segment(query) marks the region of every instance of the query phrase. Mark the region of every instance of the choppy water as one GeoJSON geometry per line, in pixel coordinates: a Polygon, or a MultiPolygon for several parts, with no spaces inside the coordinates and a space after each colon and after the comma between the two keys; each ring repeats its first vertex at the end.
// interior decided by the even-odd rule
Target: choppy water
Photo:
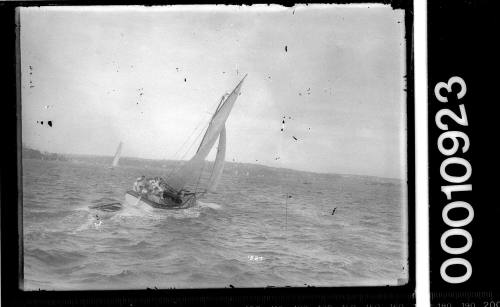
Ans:
{"type": "Polygon", "coordinates": [[[405,219],[404,185],[398,180],[369,177],[314,174],[249,165],[227,164],[217,194],[209,194],[194,207],[176,211],[134,207],[126,204],[117,212],[107,213],[88,208],[94,205],[117,202],[124,203],[124,195],[138,175],[157,176],[166,174],[167,168],[125,165],[112,170],[102,163],[84,163],[31,160],[23,160],[23,191],[24,273],[25,289],[104,289],[187,288],[294,286],[341,286],[394,285],[407,277],[407,247],[405,219]],[[337,207],[335,215],[330,214],[337,207]]]}

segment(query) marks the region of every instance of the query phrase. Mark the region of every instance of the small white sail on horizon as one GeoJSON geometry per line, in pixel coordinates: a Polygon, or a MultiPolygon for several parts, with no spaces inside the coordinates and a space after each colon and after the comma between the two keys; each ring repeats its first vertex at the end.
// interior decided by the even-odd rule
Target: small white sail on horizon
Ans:
{"type": "Polygon", "coordinates": [[[187,184],[200,178],[205,162],[206,158],[218,139],[219,139],[218,150],[211,177],[209,187],[209,191],[214,191],[222,174],[224,164],[226,143],[226,134],[225,123],[234,105],[237,98],[240,94],[242,84],[246,77],[246,74],[232,92],[219,105],[211,120],[195,155],[176,172],[167,179],[168,185],[173,189],[180,192],[187,184]]]}
{"type": "Polygon", "coordinates": [[[122,144],[124,143],[120,142],[119,144],[112,163],[112,167],[117,167],[119,162],[120,156],[121,158],[122,144]]]}

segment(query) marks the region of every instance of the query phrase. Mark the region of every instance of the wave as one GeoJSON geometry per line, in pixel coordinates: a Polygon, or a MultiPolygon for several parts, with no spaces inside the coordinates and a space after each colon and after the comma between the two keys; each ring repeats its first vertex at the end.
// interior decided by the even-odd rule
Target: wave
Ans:
{"type": "Polygon", "coordinates": [[[74,234],[77,232],[79,232],[87,230],[100,230],[103,225],[104,222],[101,220],[97,221],[99,220],[93,218],[89,218],[86,222],[81,225],[72,232],[74,234]]]}
{"type": "Polygon", "coordinates": [[[62,251],[54,250],[44,250],[37,248],[32,249],[26,248],[25,251],[25,257],[30,257],[34,258],[39,261],[52,266],[63,266],[77,262],[82,260],[86,258],[84,254],[77,252],[62,251]]]}
{"type": "Polygon", "coordinates": [[[92,289],[134,289],[180,287],[239,287],[299,285],[360,285],[372,280],[401,277],[401,267],[407,263],[403,253],[405,244],[401,218],[400,188],[387,185],[366,185],[357,178],[311,176],[284,173],[278,170],[257,178],[255,172],[243,181],[225,172],[219,194],[209,194],[190,209],[164,210],[125,202],[123,193],[144,168],[119,169],[111,173],[97,165],[75,166],[69,163],[62,164],[41,162],[36,165],[31,165],[23,183],[25,190],[23,207],[25,287],[61,290],[92,289]],[[99,207],[121,202],[118,210],[111,212],[99,211],[99,207]],[[330,215],[336,206],[335,215],[330,215]]]}
{"type": "Polygon", "coordinates": [[[95,199],[91,201],[91,203],[96,204],[105,204],[113,202],[118,202],[115,198],[109,197],[100,197],[102,198],[95,199]]]}
{"type": "Polygon", "coordinates": [[[141,241],[132,245],[126,246],[127,249],[132,250],[138,250],[147,249],[145,248],[153,247],[154,245],[146,241],[142,240],[141,241]]]}

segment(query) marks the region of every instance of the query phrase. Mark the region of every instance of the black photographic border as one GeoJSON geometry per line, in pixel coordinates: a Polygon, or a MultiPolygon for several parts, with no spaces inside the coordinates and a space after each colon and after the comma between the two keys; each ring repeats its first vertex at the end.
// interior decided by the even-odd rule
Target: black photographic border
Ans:
{"type": "MultiPolygon", "coordinates": [[[[428,1],[427,14],[428,26],[427,30],[428,52],[428,102],[429,208],[430,299],[432,304],[443,306],[450,304],[454,306],[480,306],[491,307],[500,306],[500,265],[498,253],[498,244],[500,207],[496,199],[498,166],[498,153],[495,147],[498,121],[494,106],[497,99],[498,49],[491,44],[492,40],[499,28],[496,3],[489,0],[434,0],[428,1]],[[447,109],[460,116],[459,105],[462,105],[469,123],[462,125],[444,115],[441,121],[449,126],[448,131],[457,131],[466,135],[470,142],[469,150],[462,151],[464,140],[459,138],[459,146],[457,152],[450,155],[442,154],[438,147],[439,136],[446,131],[437,126],[436,119],[438,112],[447,109]],[[468,202],[475,213],[472,221],[466,225],[453,227],[446,225],[442,217],[443,209],[446,205],[455,201],[468,202]],[[443,161],[450,157],[462,159],[471,164],[471,176],[463,182],[450,182],[444,179],[440,171],[443,161]],[[441,245],[441,236],[451,229],[467,231],[471,236],[471,248],[463,253],[447,253],[441,245]],[[448,282],[441,276],[441,269],[445,262],[453,258],[462,258],[471,264],[471,276],[463,282],[448,282]],[[449,102],[443,103],[438,100],[435,93],[435,88],[439,82],[448,83],[451,77],[461,77],[466,86],[466,94],[462,97],[458,96],[460,86],[454,84],[450,93],[442,89],[440,94],[446,97],[449,102]],[[442,186],[461,185],[471,185],[471,190],[453,192],[449,200],[441,190],[442,186]]],[[[446,167],[446,172],[458,177],[464,174],[464,168],[452,163],[446,167]]],[[[451,266],[445,271],[449,276],[458,277],[465,272],[464,267],[451,266]]],[[[445,243],[452,248],[464,246],[465,239],[453,242],[452,235],[445,243]]],[[[459,218],[455,212],[455,219],[463,219],[466,215],[464,210],[459,218]]],[[[450,149],[451,142],[444,146],[450,149]]]]}
{"type": "MultiPolygon", "coordinates": [[[[413,39],[413,0],[385,1],[344,1],[332,2],[340,4],[360,3],[389,4],[395,9],[404,9],[405,13],[407,119],[407,149],[408,209],[408,249],[409,279],[407,284],[398,286],[350,287],[314,287],[193,289],[149,290],[74,291],[22,291],[23,260],[22,213],[21,149],[20,92],[17,65],[19,43],[17,39],[16,12],[15,8],[19,6],[78,5],[164,5],[181,3],[154,1],[59,1],[14,1],[0,3],[0,36],[4,47],[0,48],[0,74],[2,78],[0,89],[2,100],[2,132],[1,203],[1,297],[3,306],[58,306],[62,305],[83,306],[131,306],[154,305],[199,306],[216,304],[220,306],[338,306],[344,304],[363,306],[373,305],[388,306],[394,303],[398,307],[415,305],[415,168],[414,72],[413,39]]],[[[259,2],[225,2],[221,4],[256,4],[259,2]]],[[[293,6],[294,2],[278,3],[287,6],[293,6]]]]}

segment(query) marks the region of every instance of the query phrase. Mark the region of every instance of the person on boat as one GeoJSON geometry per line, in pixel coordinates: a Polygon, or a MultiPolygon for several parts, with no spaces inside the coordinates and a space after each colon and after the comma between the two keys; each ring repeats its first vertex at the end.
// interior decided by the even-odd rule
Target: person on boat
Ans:
{"type": "Polygon", "coordinates": [[[161,184],[159,178],[155,183],[155,193],[159,195],[163,195],[162,194],[164,190],[161,184]]]}
{"type": "Polygon", "coordinates": [[[160,190],[159,181],[156,176],[155,179],[153,179],[151,183],[152,193],[156,195],[160,194],[160,190]]]}
{"type": "Polygon", "coordinates": [[[169,191],[164,190],[162,194],[163,201],[164,200],[165,200],[169,198],[170,198],[170,196],[168,192],[169,191]]]}
{"type": "Polygon", "coordinates": [[[143,175],[144,178],[139,185],[140,189],[140,193],[145,194],[149,194],[151,189],[150,182],[150,180],[147,180],[143,175]]]}
{"type": "Polygon", "coordinates": [[[174,200],[175,202],[180,204],[181,203],[183,202],[184,194],[184,190],[179,191],[176,195],[176,196],[174,200]]]}
{"type": "Polygon", "coordinates": [[[159,183],[160,188],[161,192],[168,190],[168,186],[166,182],[163,178],[160,178],[159,183]]]}
{"type": "Polygon", "coordinates": [[[141,193],[143,191],[145,184],[145,176],[140,176],[142,177],[137,178],[135,182],[134,183],[133,190],[138,193],[141,193]]]}
{"type": "Polygon", "coordinates": [[[169,190],[164,190],[162,195],[164,200],[169,199],[171,199],[173,202],[178,203],[182,203],[182,199],[179,194],[180,193],[175,194],[168,191],[169,190]]]}

